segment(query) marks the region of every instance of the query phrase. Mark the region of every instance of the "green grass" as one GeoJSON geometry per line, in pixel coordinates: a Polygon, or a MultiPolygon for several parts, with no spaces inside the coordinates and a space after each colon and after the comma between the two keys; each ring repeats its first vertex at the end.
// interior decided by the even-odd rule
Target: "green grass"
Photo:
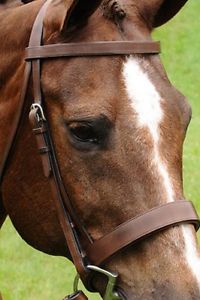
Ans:
{"type": "MultiPolygon", "coordinates": [[[[50,299],[61,300],[65,296],[72,291],[72,282],[75,275],[75,270],[71,263],[64,258],[60,257],[55,257],[46,255],[32,248],[25,243],[11,225],[9,220],[7,220],[0,234],[0,289],[4,300],[28,300],[43,300],[50,299]]],[[[90,295],[89,300],[100,299],[99,296],[94,295],[90,295]]]]}
{"type": "MultiPolygon", "coordinates": [[[[200,213],[200,188],[199,184],[200,174],[200,136],[199,136],[200,122],[200,30],[199,26],[200,22],[200,0],[191,0],[177,17],[161,28],[154,33],[154,38],[162,41],[162,58],[171,81],[188,97],[193,109],[193,117],[190,125],[185,143],[184,152],[184,184],[186,197],[193,200],[200,213]]],[[[9,222],[8,219],[0,233],[0,289],[5,300],[44,300],[48,299],[57,300],[61,299],[72,290],[72,280],[75,273],[72,265],[63,258],[48,256],[33,249],[23,242],[9,222]]],[[[90,296],[90,299],[100,299],[96,296],[90,296]]]]}

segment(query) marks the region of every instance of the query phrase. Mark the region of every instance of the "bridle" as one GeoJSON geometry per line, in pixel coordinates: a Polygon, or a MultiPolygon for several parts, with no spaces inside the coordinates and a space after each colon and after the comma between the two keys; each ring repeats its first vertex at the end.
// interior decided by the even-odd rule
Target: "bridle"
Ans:
{"type": "Polygon", "coordinates": [[[76,213],[66,191],[59,168],[47,117],[45,113],[40,81],[41,73],[41,60],[52,59],[63,57],[98,56],[141,54],[156,54],[160,52],[160,46],[158,42],[146,41],[142,42],[122,41],[83,43],[69,43],[63,44],[41,45],[43,26],[43,20],[48,6],[51,0],[47,0],[39,11],[32,29],[29,45],[25,56],[26,62],[23,87],[22,88],[21,99],[14,126],[0,171],[1,179],[9,153],[15,139],[19,124],[27,92],[30,77],[32,74],[34,102],[31,106],[29,117],[33,131],[36,138],[38,149],[40,154],[44,172],[44,176],[48,179],[51,186],[54,200],[60,222],[72,260],[76,268],[78,275],[75,280],[74,285],[74,293],[64,299],[74,299],[83,300],[88,298],[82,292],[78,290],[78,281],[79,275],[88,290],[93,290],[92,284],[92,279],[95,271],[107,277],[107,283],[103,299],[108,300],[123,299],[116,291],[116,282],[118,275],[103,269],[100,266],[114,254],[124,248],[138,242],[159,231],[183,223],[190,223],[194,225],[196,230],[200,227],[200,222],[196,212],[191,202],[184,200],[177,201],[158,206],[125,222],[98,240],[93,241],[87,232],[76,213]]]}

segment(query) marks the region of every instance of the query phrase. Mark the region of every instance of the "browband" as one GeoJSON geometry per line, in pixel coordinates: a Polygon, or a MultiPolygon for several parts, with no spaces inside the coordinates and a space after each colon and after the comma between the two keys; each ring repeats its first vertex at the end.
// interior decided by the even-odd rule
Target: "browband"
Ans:
{"type": "Polygon", "coordinates": [[[102,41],[96,42],[90,42],[74,43],[56,44],[39,46],[31,47],[26,48],[26,52],[25,57],[26,60],[40,59],[60,57],[64,57],[99,56],[119,55],[142,54],[156,54],[160,53],[160,42],[153,42],[151,41],[147,42],[119,41],[106,42],[102,41]]]}

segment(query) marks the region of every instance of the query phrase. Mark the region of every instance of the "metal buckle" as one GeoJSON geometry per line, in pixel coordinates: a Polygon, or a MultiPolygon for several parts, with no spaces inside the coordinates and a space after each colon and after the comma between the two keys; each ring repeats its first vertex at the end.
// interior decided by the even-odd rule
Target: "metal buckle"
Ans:
{"type": "MultiPolygon", "coordinates": [[[[87,265],[87,269],[103,274],[107,276],[108,280],[108,281],[105,293],[103,297],[103,300],[120,300],[121,298],[115,290],[114,292],[114,290],[118,276],[118,274],[113,272],[110,272],[108,271],[93,265],[87,265]]],[[[80,278],[78,274],[77,274],[74,280],[74,282],[73,286],[74,292],[77,292],[78,290],[78,286],[79,280],[80,278]]]]}
{"type": "Polygon", "coordinates": [[[32,104],[30,109],[33,110],[37,111],[36,112],[36,117],[38,122],[42,121],[46,121],[46,118],[45,118],[43,109],[41,105],[37,103],[34,103],[32,104]]]}

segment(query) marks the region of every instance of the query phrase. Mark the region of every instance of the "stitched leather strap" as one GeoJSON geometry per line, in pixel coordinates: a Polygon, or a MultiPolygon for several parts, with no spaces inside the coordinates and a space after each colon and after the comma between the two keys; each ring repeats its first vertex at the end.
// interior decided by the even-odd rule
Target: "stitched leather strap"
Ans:
{"type": "Polygon", "coordinates": [[[26,48],[26,60],[32,60],[39,59],[60,57],[91,56],[100,56],[119,55],[142,54],[156,54],[160,52],[160,42],[144,42],[122,41],[105,42],[94,42],[59,44],[47,45],[34,47],[30,47],[26,48]]]}
{"type": "Polygon", "coordinates": [[[93,264],[99,265],[115,253],[127,246],[135,243],[142,239],[144,239],[153,234],[170,226],[174,226],[181,223],[190,223],[194,225],[197,231],[200,225],[198,216],[191,202],[184,200],[179,200],[181,201],[172,202],[158,206],[124,223],[111,232],[104,236],[100,239],[96,241],[86,249],[87,254],[93,264]]]}

